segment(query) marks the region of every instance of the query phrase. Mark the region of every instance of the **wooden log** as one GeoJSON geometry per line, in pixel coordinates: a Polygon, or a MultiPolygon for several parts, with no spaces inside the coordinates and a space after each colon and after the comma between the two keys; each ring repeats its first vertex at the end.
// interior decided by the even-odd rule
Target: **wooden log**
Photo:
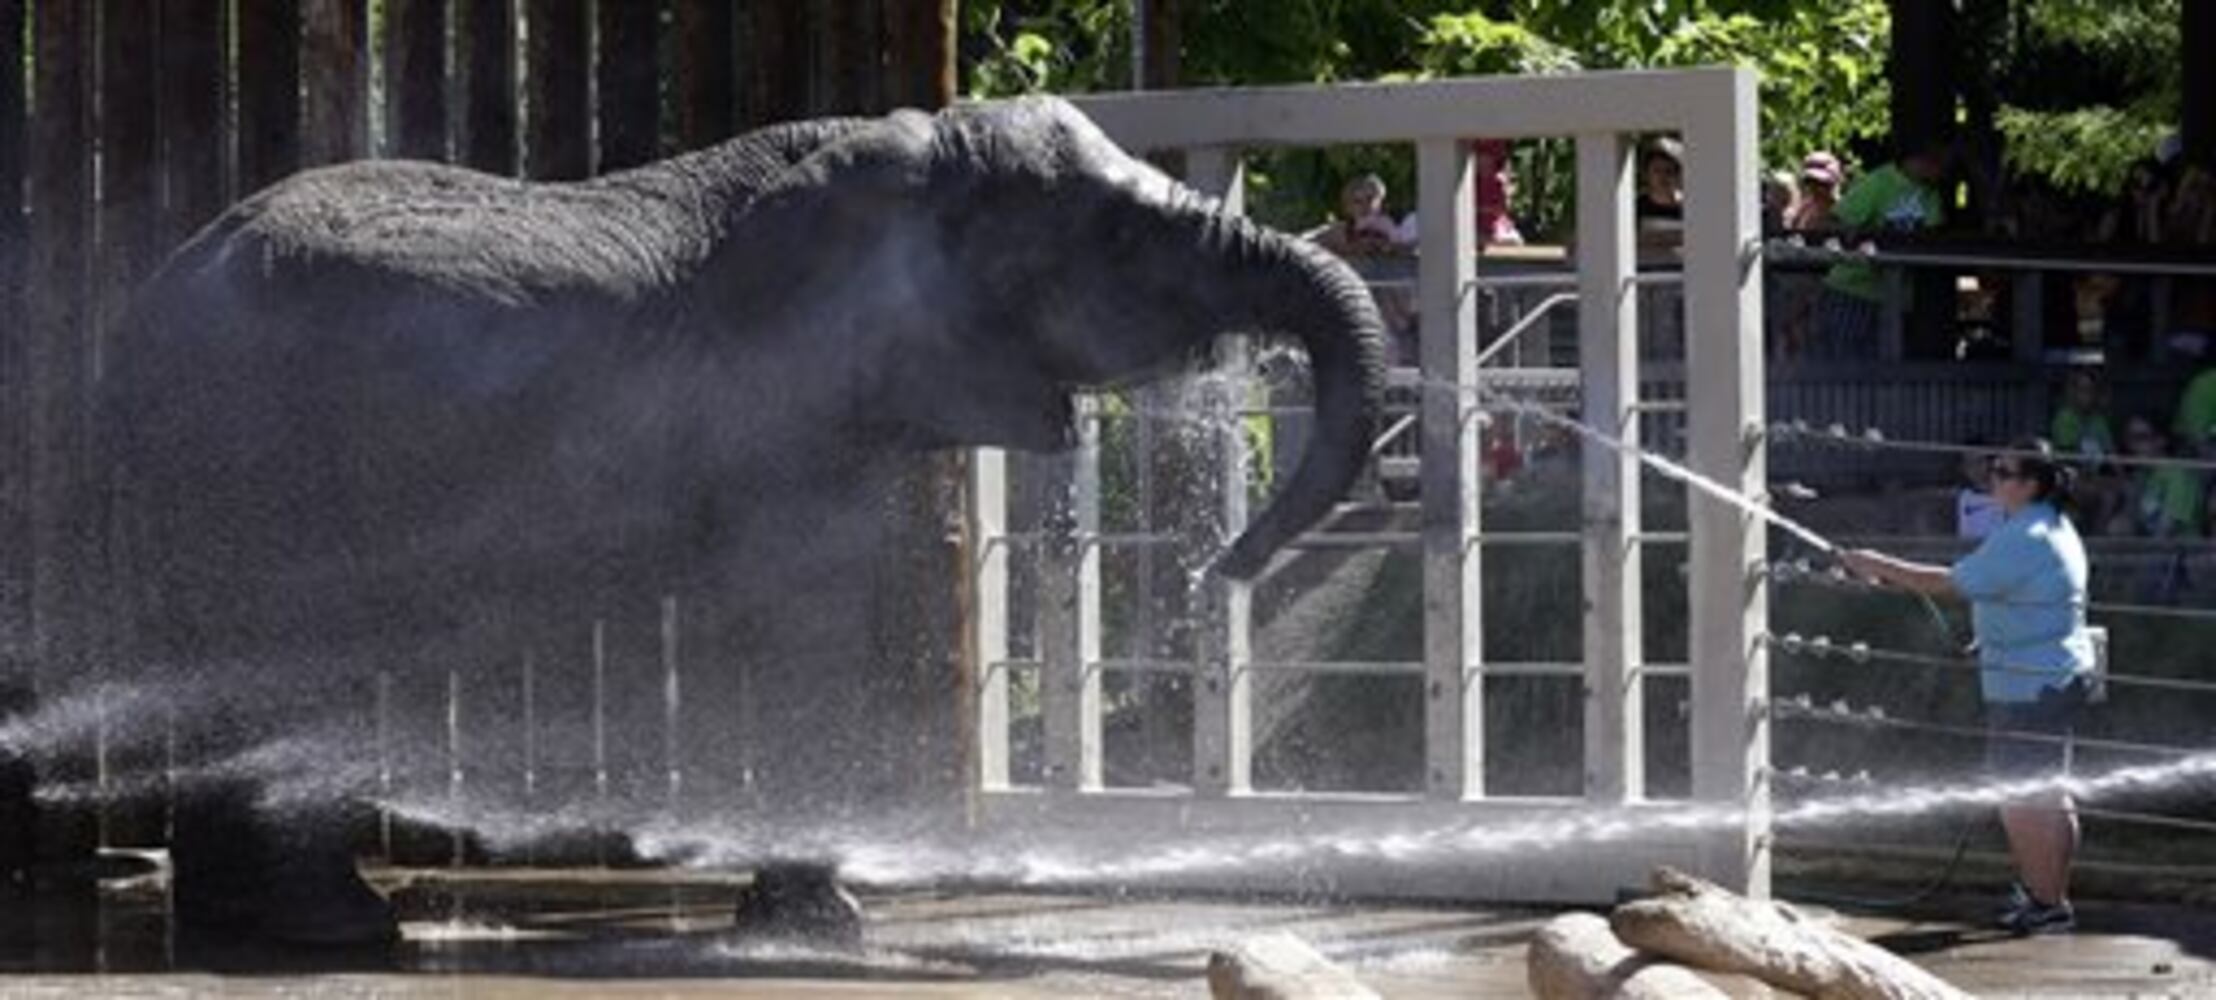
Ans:
{"type": "Polygon", "coordinates": [[[641,165],[656,158],[659,145],[659,119],[658,4],[641,0],[623,3],[602,2],[597,5],[599,55],[596,64],[599,155],[596,171],[604,173],[641,165]]]}
{"type": "Polygon", "coordinates": [[[730,137],[735,126],[736,9],[731,0],[678,0],[676,11],[676,104],[678,136],[683,150],[698,149],[730,137]]]}
{"type": "Polygon", "coordinates": [[[237,193],[243,196],[261,189],[295,171],[299,167],[300,117],[300,0],[237,0],[239,104],[237,193]]]}
{"type": "Polygon", "coordinates": [[[389,143],[392,155],[400,158],[444,161],[448,155],[448,97],[446,53],[449,5],[447,0],[388,0],[385,28],[386,42],[383,50],[389,143]]]}
{"type": "Polygon", "coordinates": [[[1379,996],[1344,969],[1334,964],[1296,936],[1284,931],[1251,938],[1209,955],[1206,974],[1213,1000],[1360,1000],[1379,996]]]}
{"type": "Polygon", "coordinates": [[[163,246],[174,247],[220,212],[228,199],[222,172],[227,136],[223,127],[225,108],[225,57],[228,4],[222,0],[160,0],[161,60],[162,171],[166,190],[160,226],[163,246]]]}
{"type": "Polygon", "coordinates": [[[343,162],[363,157],[367,146],[367,5],[365,0],[305,0],[301,48],[306,100],[303,125],[305,162],[316,165],[343,162]]]}
{"type": "Polygon", "coordinates": [[[526,171],[533,179],[580,180],[591,173],[591,146],[589,140],[591,116],[589,87],[591,64],[589,8],[584,0],[527,0],[526,86],[529,93],[526,124],[526,171]]]}
{"type": "Polygon", "coordinates": [[[462,140],[462,160],[470,167],[493,174],[511,176],[517,172],[517,89],[515,0],[464,0],[462,75],[465,107],[462,140]]]}
{"type": "Polygon", "coordinates": [[[1629,948],[1614,936],[1607,919],[1592,913],[1568,913],[1549,922],[1537,932],[1527,950],[1527,983],[1540,1000],[1697,1000],[1729,996],[1689,969],[1629,948]]]}
{"type": "Polygon", "coordinates": [[[1609,924],[1623,944],[1698,968],[1751,976],[1777,988],[1824,1000],[1951,1000],[1970,996],[1914,964],[1879,947],[1828,926],[1784,904],[1750,900],[1700,879],[1666,867],[1655,870],[1652,883],[1659,896],[1618,906],[1609,924]]]}

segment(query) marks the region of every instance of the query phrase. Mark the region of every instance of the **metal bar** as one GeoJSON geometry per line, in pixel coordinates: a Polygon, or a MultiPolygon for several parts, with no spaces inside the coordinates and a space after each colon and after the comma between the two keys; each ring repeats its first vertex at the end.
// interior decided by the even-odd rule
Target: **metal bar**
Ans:
{"type": "Polygon", "coordinates": [[[1431,799],[1462,800],[1484,795],[1483,686],[1467,682],[1466,667],[1483,662],[1481,557],[1471,542],[1481,525],[1480,443],[1475,421],[1470,418],[1475,395],[1464,388],[1478,377],[1474,296],[1467,294],[1475,277],[1476,243],[1472,203],[1474,172],[1469,148],[1455,138],[1427,138],[1418,143],[1418,181],[1422,263],[1419,268],[1421,324],[1422,459],[1420,477],[1424,549],[1426,700],[1426,790],[1431,799]]]}
{"type": "Polygon", "coordinates": [[[1515,342],[1522,334],[1538,326],[1538,321],[1544,318],[1560,305],[1578,302],[1585,292],[1559,293],[1548,296],[1521,317],[1490,344],[1477,354],[1472,363],[1474,367],[1482,367],[1489,361],[1515,342]]]}
{"type": "Polygon", "coordinates": [[[2117,740],[2015,730],[1999,730],[1982,727],[1948,725],[1820,707],[1806,707],[1791,699],[1776,699],[1773,703],[1773,714],[1780,718],[1796,718],[1867,727],[1981,738],[1994,736],[2026,742],[2070,745],[2079,749],[2101,750],[2189,757],[2206,752],[2204,748],[2191,748],[2117,740]]]}
{"type": "MultiPolygon", "coordinates": [[[[1641,479],[1637,459],[1625,449],[1583,448],[1582,529],[1582,676],[1585,684],[1584,795],[1597,805],[1616,805],[1644,797],[1644,688],[1637,676],[1642,634],[1642,563],[1639,543],[1641,479]]],[[[1628,279],[1637,271],[1632,212],[1634,159],[1625,138],[1612,132],[1591,132],[1577,136],[1579,356],[1582,377],[1584,422],[1600,434],[1618,441],[1639,441],[1637,296],[1628,279]]]]}

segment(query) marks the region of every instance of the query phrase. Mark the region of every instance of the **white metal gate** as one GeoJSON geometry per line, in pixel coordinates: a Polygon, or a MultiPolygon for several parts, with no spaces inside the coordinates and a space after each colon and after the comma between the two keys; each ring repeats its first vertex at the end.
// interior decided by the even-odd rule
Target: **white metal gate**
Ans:
{"type": "MultiPolygon", "coordinates": [[[[1104,657],[1101,582],[1103,551],[1163,544],[1163,533],[1105,531],[1098,519],[1100,420],[1081,418],[1083,444],[1053,475],[1058,515],[1015,531],[1007,455],[982,450],[972,462],[969,531],[974,575],[967,647],[975,686],[977,821],[991,827],[1118,829],[1137,839],[1236,831],[1350,830],[1421,822],[1520,820],[1607,808],[1652,809],[1643,772],[1642,678],[1671,670],[1690,674],[1691,799],[1741,810],[1729,828],[1647,835],[1441,870],[1351,864],[1299,877],[1350,893],[1591,902],[1611,899],[1657,863],[1672,863],[1758,896],[1769,891],[1769,827],[1765,553],[1762,526],[1731,506],[1694,495],[1684,535],[1642,534],[1636,461],[1596,446],[1582,450],[1582,661],[1490,664],[1484,652],[1480,582],[1486,547],[1529,540],[1480,530],[1476,265],[1470,137],[1574,137],[1577,153],[1577,279],[1582,419],[1613,438],[1640,440],[1633,205],[1636,134],[1676,132],[1685,146],[1686,423],[1692,469],[1751,496],[1765,488],[1757,211],[1756,77],[1742,68],[1343,86],[1145,93],[1087,98],[1079,102],[1107,133],[1133,152],[1183,151],[1190,185],[1241,204],[1240,151],[1256,147],[1408,142],[1417,146],[1420,232],[1422,663],[1264,663],[1253,657],[1249,586],[1212,579],[1200,585],[1196,634],[1181,657],[1104,657]],[[1257,793],[1250,780],[1256,670],[1400,671],[1422,678],[1424,787],[1419,795],[1257,793]],[[1488,796],[1483,725],[1487,678],[1543,673],[1583,679],[1583,796],[1543,798],[1488,796]],[[1189,678],[1193,770],[1187,782],[1140,789],[1103,787],[1103,673],[1153,671],[1189,678]],[[1642,644],[1641,551],[1662,542],[1687,548],[1689,666],[1645,662],[1642,644]],[[1034,671],[1043,766],[1031,781],[1011,775],[1011,677],[1034,671]],[[1011,624],[1027,616],[1036,648],[1011,655],[1011,624]],[[1031,586],[1011,582],[1015,568],[1036,568],[1031,586]]],[[[1219,530],[1228,538],[1245,522],[1246,449],[1233,442],[1217,449],[1220,472],[1219,530]]],[[[1222,413],[1248,398],[1238,378],[1213,381],[1197,406],[1222,413]]],[[[1288,888],[1284,874],[1249,880],[1288,888]]]]}

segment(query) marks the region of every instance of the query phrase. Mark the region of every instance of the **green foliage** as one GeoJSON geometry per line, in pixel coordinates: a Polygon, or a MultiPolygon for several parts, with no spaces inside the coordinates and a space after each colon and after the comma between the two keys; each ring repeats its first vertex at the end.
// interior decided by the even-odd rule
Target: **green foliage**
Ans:
{"type": "Polygon", "coordinates": [[[2042,177],[2065,191],[2092,193],[2121,191],[2131,163],[2148,155],[2171,128],[2163,118],[2102,105],[2060,112],[2043,112],[2003,106],[1996,115],[1996,124],[2005,140],[2005,163],[2012,173],[2042,177]]]}

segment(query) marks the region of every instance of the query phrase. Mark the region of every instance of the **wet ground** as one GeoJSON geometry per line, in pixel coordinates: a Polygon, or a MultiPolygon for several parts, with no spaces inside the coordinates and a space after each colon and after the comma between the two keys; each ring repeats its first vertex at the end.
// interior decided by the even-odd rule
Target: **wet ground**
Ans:
{"type": "MultiPolygon", "coordinates": [[[[100,893],[10,907],[0,927],[0,997],[454,997],[628,996],[827,997],[897,995],[1030,998],[1206,996],[1201,970],[1209,949],[1253,934],[1286,930],[1318,946],[1387,997],[1522,997],[1524,940],[1550,913],[1515,908],[1359,905],[991,892],[864,891],[870,918],[864,950],[847,953],[742,941],[729,931],[732,903],[744,879],[640,873],[479,871],[375,873],[406,916],[406,941],[388,953],[352,956],[254,949],[227,942],[183,942],[171,935],[159,878],[111,879],[100,893]]],[[[2216,997],[2216,909],[2087,903],[2080,935],[2019,941],[1975,929],[1986,899],[1967,896],[1932,903],[1919,918],[1851,916],[1847,927],[1900,951],[1964,988],[1985,996],[2216,997]]]]}

